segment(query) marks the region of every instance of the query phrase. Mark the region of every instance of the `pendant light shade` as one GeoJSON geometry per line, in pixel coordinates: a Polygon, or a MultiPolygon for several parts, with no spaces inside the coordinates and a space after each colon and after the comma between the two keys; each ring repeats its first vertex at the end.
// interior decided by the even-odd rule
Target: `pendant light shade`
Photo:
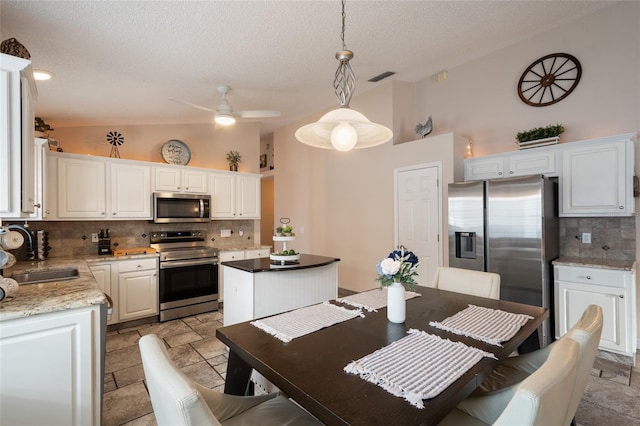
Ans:
{"type": "Polygon", "coordinates": [[[306,125],[298,129],[295,133],[296,140],[313,147],[344,151],[375,146],[388,142],[393,138],[393,132],[387,127],[372,122],[359,112],[350,108],[349,103],[355,88],[355,75],[352,70],[349,62],[353,57],[353,51],[347,50],[344,41],[345,19],[346,15],[344,10],[345,0],[342,0],[342,29],[341,36],[343,49],[335,54],[339,62],[339,66],[335,73],[334,84],[335,93],[341,107],[331,111],[321,117],[317,122],[306,125]]]}
{"type": "Polygon", "coordinates": [[[386,127],[372,122],[359,112],[347,107],[331,110],[316,122],[303,126],[296,131],[295,137],[301,142],[314,147],[344,151],[375,146],[391,141],[393,135],[392,131],[386,127]]]}

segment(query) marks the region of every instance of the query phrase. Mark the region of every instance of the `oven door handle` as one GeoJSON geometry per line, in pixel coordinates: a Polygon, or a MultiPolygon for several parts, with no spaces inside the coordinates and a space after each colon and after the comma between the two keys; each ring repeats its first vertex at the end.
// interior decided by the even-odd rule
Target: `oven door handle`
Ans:
{"type": "Polygon", "coordinates": [[[217,265],[218,261],[210,258],[204,259],[193,259],[178,261],[170,261],[160,262],[160,269],[167,269],[183,267],[199,265],[217,265]]]}

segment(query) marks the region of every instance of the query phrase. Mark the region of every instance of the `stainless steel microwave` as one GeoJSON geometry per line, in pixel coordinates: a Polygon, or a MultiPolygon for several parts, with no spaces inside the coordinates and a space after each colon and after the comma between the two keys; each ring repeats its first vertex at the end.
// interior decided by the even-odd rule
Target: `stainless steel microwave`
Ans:
{"type": "Polygon", "coordinates": [[[165,192],[155,192],[153,195],[153,211],[155,223],[173,223],[196,222],[210,222],[210,213],[211,199],[210,195],[202,194],[184,194],[165,192]]]}

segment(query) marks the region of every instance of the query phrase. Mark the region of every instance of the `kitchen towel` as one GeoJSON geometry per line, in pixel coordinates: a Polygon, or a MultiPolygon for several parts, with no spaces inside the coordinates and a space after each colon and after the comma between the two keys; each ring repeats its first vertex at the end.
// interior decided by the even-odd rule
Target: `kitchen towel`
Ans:
{"type": "Polygon", "coordinates": [[[502,346],[501,343],[510,340],[528,320],[533,319],[530,315],[518,314],[473,305],[469,305],[467,308],[440,322],[433,321],[428,324],[433,327],[461,335],[469,337],[497,346],[502,346]]]}
{"type": "MultiPolygon", "coordinates": [[[[352,306],[365,309],[369,312],[377,312],[377,309],[383,308],[387,306],[387,287],[382,288],[378,288],[360,293],[341,298],[336,299],[337,302],[343,303],[352,306]]],[[[405,301],[416,297],[421,296],[421,294],[410,291],[405,291],[405,301]]]]}
{"type": "Polygon", "coordinates": [[[349,320],[358,316],[364,317],[361,310],[354,310],[334,305],[328,302],[310,306],[270,317],[251,322],[251,324],[274,336],[284,342],[289,342],[294,339],[330,326],[336,324],[349,320]]]}
{"type": "Polygon", "coordinates": [[[343,370],[347,372],[358,375],[362,378],[381,387],[393,395],[401,397],[414,406],[420,409],[424,408],[423,399],[434,398],[481,360],[485,357],[496,358],[493,354],[466,345],[460,342],[455,342],[415,329],[410,329],[407,336],[384,347],[356,361],[350,362],[343,370]]]}

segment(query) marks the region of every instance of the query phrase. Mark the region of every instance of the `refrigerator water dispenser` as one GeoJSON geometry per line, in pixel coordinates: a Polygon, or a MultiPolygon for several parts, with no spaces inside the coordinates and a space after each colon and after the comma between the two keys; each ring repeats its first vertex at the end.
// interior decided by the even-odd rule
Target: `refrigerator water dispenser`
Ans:
{"type": "Polygon", "coordinates": [[[455,254],[456,258],[465,259],[476,259],[476,232],[455,232],[455,254]]]}

